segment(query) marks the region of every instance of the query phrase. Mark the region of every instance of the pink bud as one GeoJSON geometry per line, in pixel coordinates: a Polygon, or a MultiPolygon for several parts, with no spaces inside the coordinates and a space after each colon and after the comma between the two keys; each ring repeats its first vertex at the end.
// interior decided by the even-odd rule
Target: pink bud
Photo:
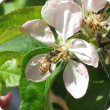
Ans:
{"type": "Polygon", "coordinates": [[[12,93],[10,91],[8,94],[4,96],[0,96],[0,105],[2,109],[7,109],[10,105],[10,100],[12,97],[12,93]]]}

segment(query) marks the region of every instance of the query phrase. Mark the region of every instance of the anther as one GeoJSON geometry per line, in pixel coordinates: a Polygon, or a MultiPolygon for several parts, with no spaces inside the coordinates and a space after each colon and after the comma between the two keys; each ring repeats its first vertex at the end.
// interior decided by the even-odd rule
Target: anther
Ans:
{"type": "Polygon", "coordinates": [[[93,30],[94,32],[95,34],[95,30],[93,30]]]}
{"type": "Polygon", "coordinates": [[[99,27],[102,29],[102,26],[99,27]]]}
{"type": "Polygon", "coordinates": [[[108,26],[107,22],[105,25],[106,26],[108,26]]]}
{"type": "Polygon", "coordinates": [[[101,14],[100,14],[104,19],[105,17],[105,15],[101,14]]]}
{"type": "Polygon", "coordinates": [[[99,19],[102,19],[102,17],[99,17],[99,19]]]}
{"type": "Polygon", "coordinates": [[[101,22],[102,22],[102,20],[98,20],[101,22]]]}
{"type": "Polygon", "coordinates": [[[90,14],[91,13],[87,13],[88,17],[90,14]]]}
{"type": "Polygon", "coordinates": [[[105,18],[104,14],[103,17],[104,18],[105,18]]]}
{"type": "Polygon", "coordinates": [[[93,10],[92,12],[94,14],[95,14],[93,10]]]}
{"type": "Polygon", "coordinates": [[[91,22],[95,21],[93,20],[92,18],[91,22]]]}
{"type": "Polygon", "coordinates": [[[94,34],[92,31],[91,34],[94,34]]]}
{"type": "Polygon", "coordinates": [[[101,25],[97,24],[97,28],[98,27],[101,25]]]}

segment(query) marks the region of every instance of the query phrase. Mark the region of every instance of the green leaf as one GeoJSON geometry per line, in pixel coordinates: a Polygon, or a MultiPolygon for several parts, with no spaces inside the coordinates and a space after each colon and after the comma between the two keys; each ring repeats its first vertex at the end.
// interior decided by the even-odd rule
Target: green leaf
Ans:
{"type": "Polygon", "coordinates": [[[58,75],[55,79],[53,83],[51,88],[54,94],[63,98],[64,100],[67,94],[67,91],[64,84],[63,77],[63,71],[64,71],[63,69],[60,73],[59,75],[58,73],[58,75]],[[58,92],[58,90],[59,90],[59,91],[58,92]]]}
{"type": "Polygon", "coordinates": [[[0,44],[1,44],[7,41],[16,37],[21,34],[23,33],[19,31],[21,27],[22,26],[17,25],[19,26],[12,26],[5,31],[1,36],[0,34],[0,44]]]}
{"type": "Polygon", "coordinates": [[[34,5],[40,6],[44,5],[47,0],[39,0],[41,1],[37,0],[36,1],[34,0],[26,0],[26,5],[29,6],[36,6],[34,5]]]}
{"type": "Polygon", "coordinates": [[[98,43],[96,39],[94,37],[93,39],[89,39],[89,42],[96,48],[98,48],[98,43]]]}
{"type": "Polygon", "coordinates": [[[10,90],[11,92],[11,88],[9,87],[7,87],[1,84],[0,94],[1,96],[5,96],[10,90]]]}
{"type": "MultiPolygon", "coordinates": [[[[104,70],[102,67],[98,67],[97,69],[90,69],[89,72],[90,79],[88,89],[84,97],[83,97],[79,99],[75,99],[68,93],[67,97],[66,98],[66,102],[69,108],[69,110],[106,110],[110,105],[110,79],[108,79],[104,70]]],[[[110,65],[107,67],[110,68],[110,65]]]]}
{"type": "Polygon", "coordinates": [[[105,11],[109,17],[110,13],[110,8],[109,6],[106,10],[105,8],[105,11]]]}
{"type": "Polygon", "coordinates": [[[53,81],[56,76],[60,71],[61,70],[64,68],[65,64],[61,59],[61,61],[57,66],[55,71],[47,80],[40,82],[36,83],[31,81],[26,78],[25,74],[25,70],[26,66],[30,59],[36,55],[46,53],[46,54],[50,52],[53,49],[51,48],[39,48],[37,49],[36,49],[30,52],[25,56],[22,65],[23,63],[22,68],[22,73],[20,81],[20,86],[21,102],[21,110],[53,110],[53,108],[49,98],[49,90],[53,81]]]}
{"type": "MultiPolygon", "coordinates": [[[[64,84],[63,78],[63,74],[64,70],[63,69],[60,73],[59,75],[58,73],[58,75],[55,79],[53,83],[51,88],[53,93],[57,96],[62,97],[65,101],[65,99],[67,95],[67,91],[64,84]]],[[[54,108],[58,109],[63,110],[61,105],[54,103],[53,104],[53,108],[56,109],[54,108]]]]}
{"type": "Polygon", "coordinates": [[[9,86],[9,83],[11,87],[14,86],[18,86],[19,84],[19,80],[21,71],[20,67],[21,68],[22,59],[23,59],[25,54],[30,51],[36,48],[45,46],[46,48],[46,46],[40,43],[34,39],[28,36],[24,35],[20,35],[20,36],[13,39],[2,44],[1,43],[0,49],[1,53],[0,51],[0,58],[2,59],[1,62],[1,64],[3,59],[4,59],[4,60],[2,65],[0,66],[4,66],[4,69],[2,73],[0,73],[0,77],[1,75],[3,76],[1,77],[0,78],[0,83],[3,83],[3,85],[9,86]],[[9,69],[13,68],[13,72],[9,74],[9,77],[8,75],[7,68],[11,68],[9,69]],[[10,81],[10,77],[13,82],[8,82],[9,79],[10,81]],[[7,66],[4,64],[8,64],[7,66]],[[16,75],[17,73],[18,75],[18,76],[16,75]],[[12,63],[13,65],[10,64],[12,63]],[[3,58],[5,58],[7,59],[5,59],[3,58]],[[7,71],[7,75],[6,73],[7,71]],[[19,75],[18,73],[19,71],[19,75]],[[10,67],[11,66],[13,67],[10,67]]]}
{"type": "Polygon", "coordinates": [[[1,92],[2,84],[2,83],[0,83],[0,90],[1,92]]]}
{"type": "MultiPolygon", "coordinates": [[[[80,32],[77,33],[72,36],[72,38],[80,38],[84,40],[88,41],[88,37],[89,38],[87,35],[80,32]]],[[[71,39],[71,38],[70,37],[70,39],[71,39]]]]}
{"type": "Polygon", "coordinates": [[[0,7],[0,16],[2,16],[4,12],[3,7],[1,2],[0,7]]]}
{"type": "Polygon", "coordinates": [[[60,110],[62,109],[58,109],[54,108],[54,110],[60,110]]]}
{"type": "Polygon", "coordinates": [[[0,52],[0,82],[2,85],[3,87],[3,85],[7,87],[11,87],[18,86],[19,85],[19,81],[21,72],[21,68],[20,67],[21,65],[22,64],[18,63],[19,58],[25,54],[23,53],[18,52],[6,51],[2,51],[4,52],[0,52]]]}
{"type": "MultiPolygon", "coordinates": [[[[2,6],[4,10],[4,14],[10,13],[12,11],[16,10],[16,9],[28,6],[41,6],[45,4],[46,0],[40,0],[42,1],[36,0],[37,1],[33,0],[15,0],[11,2],[5,2],[7,3],[3,2],[2,5],[2,6]],[[8,8],[7,9],[7,7],[8,7],[8,8]]],[[[1,10],[0,9],[0,11],[1,11],[1,10]]]]}
{"type": "Polygon", "coordinates": [[[45,45],[40,43],[36,40],[32,38],[29,36],[22,34],[24,35],[21,35],[4,43],[0,45],[0,51],[8,51],[6,50],[11,51],[15,51],[22,52],[26,53],[36,48],[41,47],[45,47],[43,46],[47,47],[45,45]]]}
{"type": "Polygon", "coordinates": [[[22,25],[27,21],[35,19],[41,19],[42,21],[41,10],[42,7],[37,7],[37,6],[35,7],[27,7],[20,9],[14,11],[8,14],[1,17],[0,18],[0,36],[1,34],[0,39],[0,43],[4,43],[3,42],[11,39],[15,37],[16,37],[21,34],[20,30],[20,26],[16,26],[18,25],[22,25]],[[7,32],[6,30],[7,28],[7,32]]]}
{"type": "Polygon", "coordinates": [[[12,26],[19,25],[21,25],[25,23],[26,21],[36,19],[41,19],[42,21],[41,10],[42,7],[35,6],[37,7],[31,6],[33,7],[27,7],[19,9],[7,14],[8,15],[5,15],[1,17],[0,18],[0,33],[1,35],[4,31],[5,32],[6,29],[12,26]]]}

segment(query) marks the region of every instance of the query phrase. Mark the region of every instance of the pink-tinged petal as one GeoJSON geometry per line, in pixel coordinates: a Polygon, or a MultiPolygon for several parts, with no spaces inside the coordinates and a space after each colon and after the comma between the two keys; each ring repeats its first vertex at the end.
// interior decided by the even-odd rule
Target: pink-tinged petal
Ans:
{"type": "Polygon", "coordinates": [[[71,0],[48,0],[44,6],[42,7],[42,11],[41,12],[42,16],[46,22],[50,25],[54,27],[54,11],[56,7],[60,2],[65,1],[73,1],[71,0]]]}
{"type": "Polygon", "coordinates": [[[55,39],[53,34],[52,31],[51,31],[49,26],[47,25],[42,21],[38,19],[36,20],[27,21],[25,24],[23,24],[22,28],[21,26],[21,31],[25,34],[34,38],[40,42],[47,45],[48,46],[54,46],[55,44],[55,39]]]}
{"type": "Polygon", "coordinates": [[[91,65],[95,67],[99,66],[98,65],[99,58],[96,50],[91,44],[85,41],[80,39],[76,39],[73,43],[72,46],[73,47],[68,50],[72,52],[78,57],[78,58],[86,64],[91,65]]]}
{"type": "Polygon", "coordinates": [[[107,2],[107,0],[81,0],[84,6],[87,10],[97,12],[103,8],[104,8],[104,7],[107,2]]]}
{"type": "Polygon", "coordinates": [[[106,23],[110,25],[110,15],[107,20],[102,22],[101,21],[101,25],[105,25],[106,23]]]}
{"type": "Polygon", "coordinates": [[[80,30],[82,22],[82,12],[80,6],[74,2],[69,1],[66,1],[62,2],[58,5],[57,6],[55,10],[55,15],[54,20],[55,28],[59,36],[61,36],[64,42],[75,33],[80,30]]]}
{"type": "Polygon", "coordinates": [[[40,82],[47,79],[54,71],[56,67],[57,66],[53,63],[51,63],[50,67],[52,71],[52,72],[51,74],[49,70],[48,69],[47,73],[43,74],[41,74],[40,69],[41,62],[43,62],[46,55],[47,54],[39,54],[41,55],[37,55],[30,60],[26,67],[25,73],[27,78],[32,81],[36,82],[40,82]]]}
{"type": "Polygon", "coordinates": [[[5,96],[8,100],[12,99],[12,93],[10,92],[5,96]]]}
{"type": "Polygon", "coordinates": [[[83,64],[75,62],[76,61],[70,60],[69,61],[64,71],[63,78],[65,86],[68,92],[75,98],[80,98],[84,96],[86,92],[88,86],[89,78],[88,72],[86,68],[83,64]]]}

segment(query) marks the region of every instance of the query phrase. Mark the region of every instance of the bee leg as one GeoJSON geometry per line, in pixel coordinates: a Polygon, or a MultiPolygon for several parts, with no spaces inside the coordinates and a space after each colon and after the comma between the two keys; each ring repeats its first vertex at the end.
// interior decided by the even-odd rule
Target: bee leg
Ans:
{"type": "Polygon", "coordinates": [[[51,66],[49,68],[49,72],[52,73],[52,69],[50,68],[51,66]]]}

